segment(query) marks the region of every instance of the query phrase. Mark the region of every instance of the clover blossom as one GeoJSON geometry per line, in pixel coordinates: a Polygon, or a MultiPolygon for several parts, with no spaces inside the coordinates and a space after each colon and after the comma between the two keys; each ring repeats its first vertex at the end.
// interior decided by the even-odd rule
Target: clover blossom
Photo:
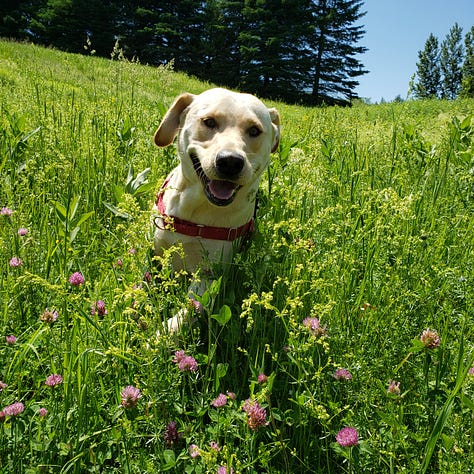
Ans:
{"type": "Polygon", "coordinates": [[[92,305],[91,315],[93,316],[97,315],[99,317],[103,317],[108,314],[108,312],[106,308],[105,303],[103,300],[99,300],[92,305]]]}
{"type": "Polygon", "coordinates": [[[13,345],[15,344],[17,340],[16,336],[12,335],[7,335],[9,336],[5,336],[5,340],[7,345],[13,345]]]}
{"type": "Polygon", "coordinates": [[[266,412],[264,408],[260,406],[258,402],[250,399],[247,399],[244,404],[242,410],[246,412],[248,417],[247,422],[248,426],[253,430],[258,430],[259,427],[264,426],[268,424],[266,420],[266,412]]]}
{"type": "Polygon", "coordinates": [[[79,272],[74,272],[69,278],[68,280],[71,285],[75,286],[79,286],[85,283],[85,280],[83,275],[79,272]]]}
{"type": "Polygon", "coordinates": [[[0,215],[8,217],[12,216],[13,210],[7,207],[2,207],[0,211],[0,215]]]}
{"type": "Polygon", "coordinates": [[[351,427],[344,427],[337,433],[336,438],[337,443],[342,447],[351,447],[357,445],[359,441],[358,438],[358,433],[356,429],[351,427]]]}
{"type": "Polygon", "coordinates": [[[342,380],[350,380],[352,379],[352,375],[348,369],[344,368],[339,368],[341,369],[336,370],[335,374],[333,375],[335,379],[339,381],[342,380]]]}
{"type": "Polygon", "coordinates": [[[11,268],[16,268],[21,267],[23,263],[21,259],[20,258],[15,256],[10,259],[9,264],[11,268]]]}
{"type": "Polygon", "coordinates": [[[191,458],[194,459],[200,456],[200,451],[199,447],[195,444],[191,444],[188,449],[191,458]]]}
{"type": "Polygon", "coordinates": [[[141,391],[137,388],[133,386],[129,385],[124,388],[121,392],[121,405],[126,408],[131,408],[137,406],[138,400],[141,396],[141,391]]]}
{"type": "Polygon", "coordinates": [[[400,393],[400,382],[397,382],[393,380],[389,380],[389,385],[387,389],[387,393],[394,395],[399,395],[400,393]]]}
{"type": "Polygon", "coordinates": [[[2,411],[5,416],[15,416],[20,414],[24,411],[24,407],[23,403],[19,402],[16,402],[4,408],[2,411]]]}
{"type": "Polygon", "coordinates": [[[217,398],[212,401],[211,404],[213,407],[218,408],[226,405],[227,401],[227,397],[225,394],[221,393],[217,396],[217,398]]]}
{"type": "Polygon", "coordinates": [[[262,385],[268,382],[268,376],[263,373],[260,373],[258,376],[257,380],[260,385],[262,385]]]}
{"type": "Polygon", "coordinates": [[[210,449],[214,450],[216,452],[220,452],[220,448],[217,442],[213,441],[211,441],[210,444],[210,449]]]}
{"type": "Polygon", "coordinates": [[[310,331],[311,334],[316,337],[320,337],[325,336],[327,332],[326,330],[326,326],[322,327],[321,328],[320,322],[318,318],[310,317],[303,319],[303,326],[307,327],[310,331]]]}
{"type": "Polygon", "coordinates": [[[53,387],[62,383],[63,382],[63,378],[61,375],[57,374],[51,374],[51,375],[47,377],[45,381],[45,385],[50,386],[48,387],[53,387]]]}
{"type": "Polygon", "coordinates": [[[422,342],[425,347],[425,348],[432,349],[436,348],[440,346],[440,338],[437,331],[435,330],[431,330],[430,328],[426,328],[428,329],[424,330],[420,337],[421,342],[422,342]]]}
{"type": "Polygon", "coordinates": [[[233,468],[230,468],[230,470],[225,466],[219,466],[217,470],[217,474],[234,474],[235,472],[233,468]]]}
{"type": "Polygon", "coordinates": [[[193,372],[197,371],[198,367],[197,361],[191,356],[187,356],[183,350],[175,351],[175,357],[173,358],[173,362],[177,363],[179,369],[183,372],[190,371],[188,372],[193,372]]]}
{"type": "Polygon", "coordinates": [[[56,322],[59,316],[58,312],[54,310],[45,309],[43,313],[41,314],[40,319],[42,321],[47,324],[51,325],[56,322]]]}

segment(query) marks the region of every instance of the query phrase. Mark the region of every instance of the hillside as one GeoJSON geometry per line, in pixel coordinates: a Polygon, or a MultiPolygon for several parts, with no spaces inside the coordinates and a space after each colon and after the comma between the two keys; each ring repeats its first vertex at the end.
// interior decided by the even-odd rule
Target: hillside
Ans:
{"type": "Polygon", "coordinates": [[[154,194],[176,162],[174,148],[158,149],[152,144],[152,135],[174,97],[184,91],[198,93],[212,86],[174,72],[171,67],[154,68],[121,60],[118,50],[112,60],[63,53],[30,45],[0,42],[0,472],[81,472],[292,473],[469,472],[474,461],[473,433],[474,391],[473,311],[474,211],[473,101],[429,101],[319,108],[267,103],[278,108],[282,118],[282,142],[261,185],[256,236],[218,285],[202,298],[208,316],[178,336],[156,334],[164,320],[188,304],[186,279],[170,273],[169,261],[153,259],[150,217],[154,194]],[[183,373],[175,362],[180,350],[193,357],[199,369],[183,373]],[[248,420],[249,406],[265,410],[266,421],[257,430],[248,420]]]}

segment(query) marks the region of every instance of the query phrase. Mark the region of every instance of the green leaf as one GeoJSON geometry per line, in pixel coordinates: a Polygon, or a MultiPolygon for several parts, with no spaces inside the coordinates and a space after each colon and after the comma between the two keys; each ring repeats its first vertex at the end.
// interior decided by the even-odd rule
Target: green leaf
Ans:
{"type": "Polygon", "coordinates": [[[220,379],[224,377],[227,373],[229,365],[230,364],[218,363],[216,368],[215,385],[215,391],[219,390],[220,383],[220,379]]]}
{"type": "Polygon", "coordinates": [[[62,221],[65,221],[67,216],[67,211],[64,205],[63,205],[57,201],[54,201],[54,205],[58,216],[62,221]]]}
{"type": "Polygon", "coordinates": [[[211,318],[215,319],[221,326],[224,326],[230,319],[232,315],[230,308],[226,305],[224,305],[220,310],[218,314],[211,315],[211,318]]]}
{"type": "Polygon", "coordinates": [[[412,340],[412,345],[409,350],[410,352],[417,353],[422,351],[425,347],[423,343],[420,339],[416,339],[416,338],[412,340]]]}
{"type": "Polygon", "coordinates": [[[124,192],[121,186],[115,185],[116,184],[112,185],[112,191],[115,199],[118,203],[122,201],[123,199],[124,192]]]}
{"type": "Polygon", "coordinates": [[[76,224],[77,227],[79,227],[88,219],[93,215],[94,215],[94,211],[92,211],[90,212],[84,213],[76,224]]]}
{"type": "Polygon", "coordinates": [[[174,467],[176,463],[176,459],[174,451],[167,449],[166,448],[163,452],[163,457],[165,462],[165,466],[162,467],[166,470],[168,470],[174,467]]]}
{"type": "Polygon", "coordinates": [[[474,412],[474,403],[472,399],[461,393],[460,396],[461,401],[465,407],[466,406],[469,409],[474,412]]]}
{"type": "Polygon", "coordinates": [[[104,206],[109,210],[116,216],[124,219],[131,220],[132,216],[126,212],[122,211],[115,206],[106,202],[103,202],[104,206]]]}
{"type": "Polygon", "coordinates": [[[217,378],[221,378],[225,376],[227,373],[229,364],[225,363],[219,363],[217,366],[216,376],[217,378]]]}
{"type": "Polygon", "coordinates": [[[151,191],[156,187],[156,183],[154,182],[152,183],[148,183],[140,185],[135,191],[134,194],[136,196],[143,194],[145,194],[151,191]]]}
{"type": "Polygon", "coordinates": [[[77,211],[80,199],[80,196],[74,196],[69,204],[68,215],[68,217],[70,221],[74,220],[75,215],[77,211]]]}

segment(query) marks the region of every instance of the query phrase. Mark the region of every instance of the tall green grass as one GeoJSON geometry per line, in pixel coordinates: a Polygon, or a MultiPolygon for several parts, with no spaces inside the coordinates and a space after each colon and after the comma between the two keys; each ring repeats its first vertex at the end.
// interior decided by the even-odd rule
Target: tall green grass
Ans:
{"type": "Polygon", "coordinates": [[[434,101],[316,109],[277,104],[283,119],[283,141],[261,186],[256,235],[227,272],[201,299],[208,315],[178,336],[156,335],[163,321],[188,304],[186,278],[171,273],[169,258],[153,259],[150,214],[155,191],[177,160],[173,149],[156,150],[150,138],[175,95],[186,90],[196,93],[210,87],[164,67],[152,68],[125,61],[116,49],[111,60],[66,54],[29,45],[0,42],[0,382],[0,472],[101,472],[213,472],[260,473],[420,472],[467,473],[474,466],[473,281],[474,204],[473,101],[434,101]],[[345,447],[336,442],[336,435],[345,425],[358,431],[358,444],[345,447]],[[180,371],[175,353],[182,350],[197,362],[196,371],[180,371]],[[259,426],[248,422],[250,405],[263,407],[266,417],[259,426]],[[440,343],[428,348],[419,338],[428,327],[439,335],[440,343]],[[129,385],[141,390],[136,402],[122,402],[122,390],[129,385]],[[74,272],[82,273],[85,283],[75,286],[68,281],[74,272]],[[52,387],[44,383],[51,374],[61,375],[62,382],[52,387]],[[15,402],[23,403],[23,412],[8,415],[15,402]],[[222,392],[223,407],[212,404],[222,392]],[[51,314],[57,314],[56,322],[44,321],[51,314]]]}

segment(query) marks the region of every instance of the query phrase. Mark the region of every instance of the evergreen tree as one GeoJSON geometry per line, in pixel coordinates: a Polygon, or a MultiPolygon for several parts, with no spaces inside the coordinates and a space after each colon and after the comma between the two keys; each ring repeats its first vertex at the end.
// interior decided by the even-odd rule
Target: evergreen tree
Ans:
{"type": "Polygon", "coordinates": [[[109,57],[117,38],[127,57],[135,56],[142,62],[157,64],[173,60],[176,69],[225,86],[236,87],[264,96],[294,101],[330,102],[350,99],[357,84],[356,78],[366,72],[357,58],[366,48],[355,46],[364,33],[362,27],[354,24],[364,15],[360,11],[363,0],[80,0],[4,0],[0,6],[0,34],[17,37],[25,35],[37,43],[50,45],[72,52],[83,52],[88,36],[92,43],[90,47],[99,55],[109,57]]]}
{"type": "Polygon", "coordinates": [[[31,15],[41,7],[46,0],[3,0],[0,3],[0,37],[9,38],[24,39],[28,37],[28,33],[27,32],[31,15]]]}
{"type": "Polygon", "coordinates": [[[177,10],[175,0],[138,0],[126,0],[121,3],[118,12],[116,29],[118,33],[118,39],[126,55],[138,58],[143,63],[157,64],[171,61],[177,54],[176,45],[179,34],[179,28],[176,20],[177,10]]]}
{"type": "Polygon", "coordinates": [[[242,12],[243,0],[207,0],[203,8],[203,15],[205,22],[201,34],[202,50],[199,56],[200,70],[196,76],[210,80],[216,84],[236,88],[240,83],[241,56],[239,46],[239,36],[244,27],[242,12]]]}
{"type": "Polygon", "coordinates": [[[246,90],[266,97],[283,97],[294,100],[302,95],[304,87],[304,79],[308,74],[309,64],[305,66],[304,61],[305,54],[302,48],[304,38],[301,32],[308,22],[304,15],[306,11],[304,7],[308,2],[293,0],[245,0],[242,12],[242,19],[244,26],[241,31],[238,40],[241,57],[240,86],[246,90]]]}
{"type": "Polygon", "coordinates": [[[439,48],[438,39],[432,34],[430,34],[425,44],[424,50],[418,52],[418,56],[419,60],[417,64],[417,70],[416,74],[419,80],[414,84],[414,96],[417,98],[434,98],[439,97],[441,88],[441,74],[439,64],[439,48]]]}
{"type": "Polygon", "coordinates": [[[474,98],[474,26],[472,26],[470,31],[466,34],[464,43],[465,49],[465,57],[462,69],[462,80],[461,84],[460,97],[467,97],[474,98]]]}
{"type": "Polygon", "coordinates": [[[312,95],[314,102],[319,103],[326,101],[330,102],[336,99],[352,99],[353,91],[358,84],[355,78],[367,72],[356,56],[368,50],[364,47],[356,46],[357,42],[362,38],[365,33],[362,26],[353,25],[366,14],[360,11],[363,2],[358,0],[312,0],[311,7],[312,26],[308,40],[309,47],[313,52],[312,85],[312,95]]]}
{"type": "Polygon", "coordinates": [[[83,52],[88,36],[92,42],[92,48],[100,55],[109,55],[115,43],[114,34],[115,11],[113,0],[47,0],[46,4],[41,7],[29,24],[29,29],[37,42],[54,46],[67,51],[76,52],[83,52]]]}
{"type": "Polygon", "coordinates": [[[458,95],[461,88],[463,56],[464,54],[462,40],[462,29],[456,22],[446,37],[441,46],[440,64],[442,76],[442,97],[449,99],[455,99],[458,95]]]}

